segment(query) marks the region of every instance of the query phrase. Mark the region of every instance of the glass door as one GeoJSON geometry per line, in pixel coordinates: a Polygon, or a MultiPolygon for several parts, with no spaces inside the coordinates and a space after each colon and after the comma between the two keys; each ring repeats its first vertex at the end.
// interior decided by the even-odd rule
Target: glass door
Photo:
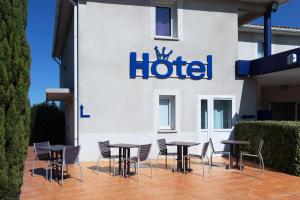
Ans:
{"type": "Polygon", "coordinates": [[[203,144],[205,142],[212,138],[214,145],[218,150],[222,150],[223,146],[220,142],[223,140],[229,139],[235,123],[235,118],[236,114],[235,109],[235,96],[215,96],[217,95],[204,96],[200,95],[198,98],[198,134],[199,134],[198,138],[199,142],[203,144]]]}

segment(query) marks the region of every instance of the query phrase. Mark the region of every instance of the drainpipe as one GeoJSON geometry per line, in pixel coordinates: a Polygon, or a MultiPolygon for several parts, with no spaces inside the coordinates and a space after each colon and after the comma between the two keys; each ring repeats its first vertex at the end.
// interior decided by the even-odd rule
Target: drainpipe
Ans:
{"type": "Polygon", "coordinates": [[[79,108],[78,101],[78,10],[79,12],[78,4],[78,0],[69,0],[72,4],[74,7],[73,14],[74,12],[74,22],[73,20],[74,26],[74,70],[74,144],[75,146],[79,145],[79,136],[78,109],[79,108]]]}
{"type": "Polygon", "coordinates": [[[264,17],[264,56],[270,56],[272,53],[272,38],[271,15],[271,10],[270,12],[269,10],[265,12],[264,17]]]}

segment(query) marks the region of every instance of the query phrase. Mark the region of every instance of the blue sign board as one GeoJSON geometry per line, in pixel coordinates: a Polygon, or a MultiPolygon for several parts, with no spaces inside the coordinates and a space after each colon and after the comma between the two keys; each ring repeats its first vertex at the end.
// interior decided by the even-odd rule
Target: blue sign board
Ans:
{"type": "Polygon", "coordinates": [[[137,52],[130,52],[130,78],[133,79],[137,77],[137,70],[142,70],[142,79],[149,79],[149,71],[151,71],[151,74],[157,78],[161,79],[165,79],[169,78],[173,73],[175,67],[176,73],[176,77],[180,79],[185,79],[189,77],[193,80],[200,80],[204,78],[211,80],[212,78],[212,56],[210,55],[207,56],[207,65],[200,61],[194,61],[188,62],[184,60],[180,55],[174,61],[168,61],[169,57],[173,52],[172,50],[167,53],[165,52],[166,48],[164,46],[161,53],[156,46],[154,49],[156,54],[157,60],[151,62],[149,59],[149,53],[142,53],[142,61],[137,61],[137,52]],[[160,65],[164,65],[167,69],[165,73],[159,73],[158,69],[160,65]],[[183,72],[183,66],[187,66],[185,72],[183,72]],[[150,62],[152,64],[150,67],[150,62]]]}

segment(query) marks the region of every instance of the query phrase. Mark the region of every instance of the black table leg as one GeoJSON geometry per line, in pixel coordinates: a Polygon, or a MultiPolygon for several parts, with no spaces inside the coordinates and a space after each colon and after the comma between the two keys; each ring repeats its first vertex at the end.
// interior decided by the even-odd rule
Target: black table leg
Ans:
{"type": "Polygon", "coordinates": [[[184,157],[188,154],[188,147],[187,146],[183,146],[183,154],[185,161],[184,159],[185,163],[184,161],[185,168],[189,173],[191,170],[189,166],[188,165],[188,161],[187,163],[188,159],[189,158],[184,157]]]}
{"type": "Polygon", "coordinates": [[[182,146],[178,145],[177,146],[177,169],[178,171],[182,171],[183,170],[182,167],[182,146]]]}
{"type": "MultiPolygon", "coordinates": [[[[130,174],[130,161],[128,161],[127,166],[127,174],[130,174]]],[[[130,156],[130,148],[127,149],[127,154],[126,155],[129,160],[130,156]]]]}
{"type": "Polygon", "coordinates": [[[121,173],[121,168],[122,154],[122,149],[123,148],[119,147],[119,176],[121,173]]]}
{"type": "Polygon", "coordinates": [[[236,156],[236,167],[239,168],[240,153],[240,145],[237,144],[236,147],[235,151],[237,152],[235,152],[236,156]]]}
{"type": "Polygon", "coordinates": [[[165,167],[167,170],[167,164],[168,166],[167,161],[167,154],[165,157],[165,167]]]}

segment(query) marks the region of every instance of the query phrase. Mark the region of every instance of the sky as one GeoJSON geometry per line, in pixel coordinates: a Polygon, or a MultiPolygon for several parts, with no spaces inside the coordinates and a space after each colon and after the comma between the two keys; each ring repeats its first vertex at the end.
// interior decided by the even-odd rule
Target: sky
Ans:
{"type": "MultiPolygon", "coordinates": [[[[45,101],[45,94],[46,88],[55,88],[59,87],[59,65],[53,60],[51,56],[53,40],[55,10],[55,4],[56,0],[28,0],[28,17],[26,33],[28,41],[30,45],[31,55],[31,84],[29,94],[31,105],[45,101]]],[[[281,26],[300,27],[300,0],[290,0],[289,2],[281,6],[277,11],[278,12],[272,14],[272,25],[281,26]]],[[[263,19],[260,18],[250,23],[257,24],[263,24],[263,19]]]]}

